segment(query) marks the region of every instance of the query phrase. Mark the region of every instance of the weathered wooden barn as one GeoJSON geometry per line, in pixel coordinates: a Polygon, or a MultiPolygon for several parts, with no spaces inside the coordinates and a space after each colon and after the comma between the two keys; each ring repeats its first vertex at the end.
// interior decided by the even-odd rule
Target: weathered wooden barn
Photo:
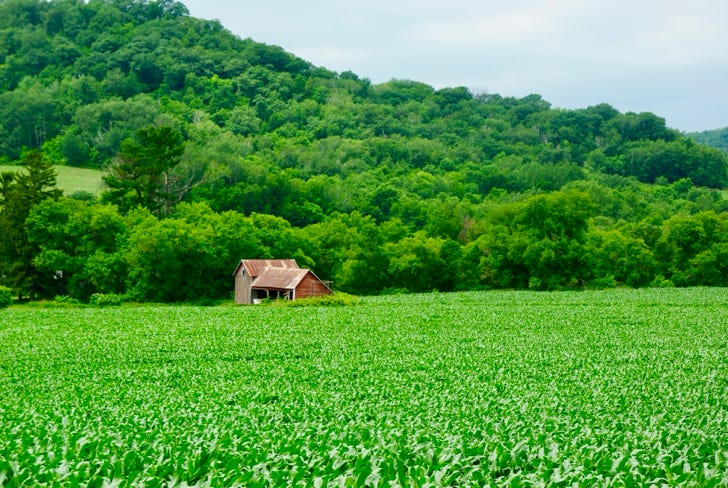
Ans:
{"type": "Polygon", "coordinates": [[[237,266],[233,275],[235,280],[235,304],[242,304],[258,303],[264,299],[293,299],[332,294],[330,287],[316,276],[311,270],[299,267],[294,259],[248,260],[243,259],[237,266]]]}

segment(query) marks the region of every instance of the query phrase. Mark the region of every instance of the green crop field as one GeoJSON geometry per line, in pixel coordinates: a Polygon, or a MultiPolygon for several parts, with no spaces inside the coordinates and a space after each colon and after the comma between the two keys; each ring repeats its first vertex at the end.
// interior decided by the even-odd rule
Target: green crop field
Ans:
{"type": "Polygon", "coordinates": [[[60,309],[16,306],[0,312],[0,486],[25,486],[728,486],[728,289],[653,289],[554,293],[504,292],[410,295],[368,298],[354,306],[301,308],[156,306],[60,309]]]}
{"type": "MultiPolygon", "coordinates": [[[[99,195],[103,188],[102,176],[107,173],[99,170],[56,165],[54,168],[57,174],[57,187],[62,189],[67,196],[77,192],[87,192],[95,195],[99,195]]],[[[0,165],[0,172],[18,171],[23,166],[13,165],[0,165]]]]}

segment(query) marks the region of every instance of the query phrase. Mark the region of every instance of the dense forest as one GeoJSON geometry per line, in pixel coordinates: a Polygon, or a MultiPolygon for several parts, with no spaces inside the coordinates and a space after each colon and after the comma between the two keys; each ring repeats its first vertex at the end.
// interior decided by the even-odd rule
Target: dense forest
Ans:
{"type": "Polygon", "coordinates": [[[728,127],[712,130],[700,132],[696,132],[688,134],[691,138],[700,143],[723,150],[723,151],[728,152],[728,127]]]}
{"type": "Polygon", "coordinates": [[[22,297],[67,297],[82,300],[105,295],[143,301],[181,301],[230,297],[231,274],[240,258],[295,258],[339,290],[361,294],[503,288],[546,290],[613,287],[728,285],[728,203],[721,192],[728,184],[727,153],[704,145],[666,126],[663,118],[651,113],[621,113],[606,103],[574,111],[555,108],[537,95],[515,98],[454,87],[439,89],[408,79],[376,84],[351,72],[337,73],[315,66],[278,47],[236,37],[215,21],[192,18],[183,4],[169,0],[0,0],[0,162],[25,165],[21,171],[3,174],[0,183],[0,282],[22,297]],[[55,187],[53,164],[105,169],[106,188],[100,198],[84,193],[64,195],[55,187]]]}

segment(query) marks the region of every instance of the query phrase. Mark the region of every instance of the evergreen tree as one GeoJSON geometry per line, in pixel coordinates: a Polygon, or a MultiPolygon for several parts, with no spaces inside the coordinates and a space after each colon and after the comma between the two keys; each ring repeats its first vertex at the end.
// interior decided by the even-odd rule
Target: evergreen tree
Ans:
{"type": "Polygon", "coordinates": [[[120,207],[124,212],[138,206],[145,207],[157,215],[166,215],[179,200],[176,193],[176,181],[170,172],[179,162],[184,150],[184,142],[179,132],[168,126],[150,126],[138,130],[135,137],[124,141],[108,176],[103,178],[109,189],[106,198],[120,207]]]}
{"type": "Polygon", "coordinates": [[[24,168],[15,174],[4,173],[0,181],[0,281],[16,290],[20,299],[26,292],[32,300],[36,292],[36,272],[33,265],[33,259],[38,249],[29,243],[25,227],[26,220],[32,208],[45,199],[57,199],[63,193],[56,186],[56,174],[51,164],[43,159],[42,155],[37,151],[31,151],[24,155],[22,162],[24,168]]]}

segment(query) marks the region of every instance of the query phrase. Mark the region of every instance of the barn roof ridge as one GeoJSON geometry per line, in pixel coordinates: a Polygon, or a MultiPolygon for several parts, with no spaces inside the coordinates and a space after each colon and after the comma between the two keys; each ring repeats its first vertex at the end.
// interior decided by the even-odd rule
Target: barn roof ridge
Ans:
{"type": "Polygon", "coordinates": [[[264,268],[269,267],[300,269],[295,259],[241,259],[233,272],[233,276],[237,274],[241,267],[245,267],[246,270],[251,277],[256,277],[264,268]]]}

